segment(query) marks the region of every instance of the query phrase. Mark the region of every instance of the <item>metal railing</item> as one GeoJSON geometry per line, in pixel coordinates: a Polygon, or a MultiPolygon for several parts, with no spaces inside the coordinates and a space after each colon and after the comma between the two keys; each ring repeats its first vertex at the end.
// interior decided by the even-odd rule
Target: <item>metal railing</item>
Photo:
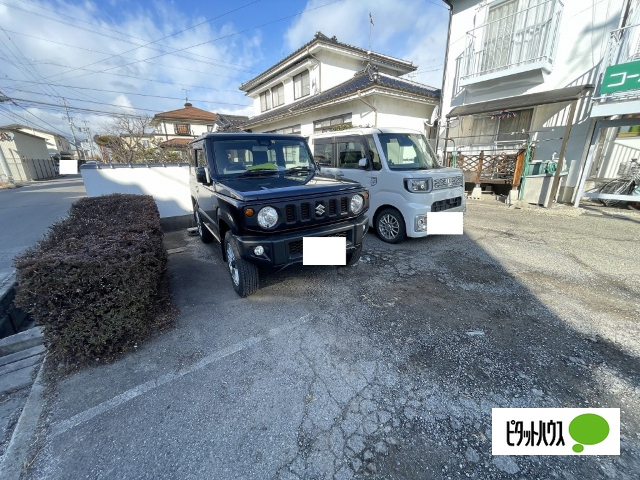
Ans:
{"type": "Polygon", "coordinates": [[[488,22],[467,32],[465,52],[458,58],[459,64],[459,79],[464,80],[537,62],[552,64],[557,44],[563,3],[559,0],[549,0],[522,10],[488,22]]]}
{"type": "MultiPolygon", "coordinates": [[[[617,30],[611,31],[600,67],[596,92],[599,92],[606,69],[611,66],[640,60],[640,24],[633,24],[617,30]]],[[[634,100],[640,97],[640,90],[629,90],[631,91],[600,94],[593,100],[601,102],[611,100],[634,100]]]]}

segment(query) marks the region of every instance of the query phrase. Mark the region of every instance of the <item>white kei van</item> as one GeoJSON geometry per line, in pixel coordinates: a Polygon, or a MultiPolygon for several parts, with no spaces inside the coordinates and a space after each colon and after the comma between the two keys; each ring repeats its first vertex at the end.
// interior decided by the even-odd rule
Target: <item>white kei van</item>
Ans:
{"type": "Polygon", "coordinates": [[[440,167],[430,146],[421,132],[397,128],[355,128],[347,130],[310,135],[309,142],[322,175],[341,177],[357,181],[370,190],[369,225],[374,227],[383,241],[396,244],[407,237],[423,237],[427,235],[427,213],[441,211],[457,212],[466,210],[463,173],[460,169],[440,167]]]}

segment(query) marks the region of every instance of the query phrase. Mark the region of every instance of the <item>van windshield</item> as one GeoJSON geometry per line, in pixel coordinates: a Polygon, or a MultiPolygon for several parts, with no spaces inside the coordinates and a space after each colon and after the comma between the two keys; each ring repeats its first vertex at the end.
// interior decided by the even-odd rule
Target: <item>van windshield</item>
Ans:
{"type": "Polygon", "coordinates": [[[390,133],[377,134],[389,167],[392,170],[418,170],[440,168],[433,153],[424,136],[420,134],[390,133]]]}

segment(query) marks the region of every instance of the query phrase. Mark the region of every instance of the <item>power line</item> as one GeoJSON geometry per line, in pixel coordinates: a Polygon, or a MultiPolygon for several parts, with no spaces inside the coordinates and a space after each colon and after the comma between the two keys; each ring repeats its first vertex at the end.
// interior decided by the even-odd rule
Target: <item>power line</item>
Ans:
{"type": "MultiPolygon", "coordinates": [[[[124,92],[112,90],[97,89],[86,87],[74,87],[72,88],[97,91],[109,93],[132,95],[173,100],[182,100],[182,97],[174,97],[155,95],[138,93],[128,92],[124,92]]],[[[226,105],[246,107],[250,107],[252,105],[224,102],[220,102],[205,100],[193,99],[193,101],[204,103],[226,105]]],[[[6,89],[39,95],[48,95],[45,94],[13,87],[4,87],[6,89]]],[[[98,101],[93,101],[78,99],[71,99],[69,100],[85,101],[91,103],[101,103],[105,105],[110,105],[119,107],[118,105],[110,104],[98,101]]],[[[51,84],[57,86],[64,87],[63,85],[51,84]]]]}
{"type": "MultiPolygon", "coordinates": [[[[259,2],[260,0],[255,0],[247,4],[241,6],[217,16],[192,26],[150,42],[118,54],[112,55],[109,57],[83,66],[83,68],[91,66],[111,59],[112,58],[120,56],[148,46],[160,41],[174,36],[197,27],[211,22],[215,20],[240,10],[259,2]]],[[[62,72],[48,78],[51,78],[68,73],[76,69],[72,69],[67,72],[62,72]]]]}
{"type": "Polygon", "coordinates": [[[442,5],[431,0],[425,0],[425,2],[426,2],[444,9],[449,10],[449,8],[442,5]]]}
{"type": "MultiPolygon", "coordinates": [[[[11,103],[16,106],[20,108],[30,115],[37,119],[38,121],[43,123],[51,128],[60,132],[66,137],[68,134],[57,128],[33,114],[28,109],[17,103],[12,99],[10,99],[11,103]]],[[[28,121],[25,116],[23,120],[27,123],[30,123],[38,128],[43,128],[36,124],[32,121],[28,121]]],[[[16,115],[8,110],[5,111],[8,112],[15,116],[16,115]]],[[[55,106],[58,107],[58,105],[55,106]]],[[[21,117],[16,117],[19,118],[21,117]]]]}
{"type": "MultiPolygon", "coordinates": [[[[59,45],[61,45],[90,52],[108,55],[110,53],[92,49],[86,48],[68,44],[30,35],[25,33],[12,31],[5,28],[6,32],[23,36],[59,45]]],[[[161,66],[165,68],[170,68],[208,75],[218,76],[228,78],[237,78],[235,77],[189,69],[182,67],[151,62],[144,62],[153,65],[161,66]]],[[[244,93],[237,90],[221,90],[210,87],[208,88],[218,91],[222,91],[238,93],[244,93]]],[[[125,57],[120,55],[122,58],[131,59],[131,57],[125,57]]],[[[73,67],[67,66],[64,68],[75,68],[73,67]]]]}
{"type": "MultiPolygon", "coordinates": [[[[94,34],[98,34],[95,30],[82,27],[81,26],[58,19],[30,10],[11,4],[0,1],[0,4],[59,23],[73,27],[94,34]]],[[[145,42],[149,41],[123,32],[80,19],[45,8],[39,5],[24,1],[25,0],[19,0],[34,6],[43,10],[49,11],[57,15],[66,17],[71,19],[123,35],[127,37],[134,38],[145,42]]],[[[239,66],[249,70],[256,70],[243,65],[233,63],[187,51],[188,55],[226,64],[239,66]]],[[[104,34],[100,34],[103,37],[111,38],[122,42],[140,46],[141,44],[124,39],[104,34]]],[[[162,50],[156,48],[148,47],[149,49],[161,52],[162,50]]],[[[166,49],[171,48],[164,45],[158,45],[166,49]]],[[[183,58],[194,60],[192,58],[181,56],[183,58]]]]}
{"type": "MultiPolygon", "coordinates": [[[[177,83],[145,78],[131,75],[121,74],[113,72],[101,72],[96,70],[82,69],[89,72],[96,73],[104,73],[104,74],[117,76],[136,79],[150,82],[166,84],[171,85],[177,85],[196,89],[211,90],[218,91],[217,89],[210,87],[181,84],[177,83]]],[[[60,64],[53,62],[42,62],[44,63],[62,67],[67,68],[68,66],[60,64]]]]}
{"type": "MultiPolygon", "coordinates": [[[[294,14],[253,27],[237,32],[226,35],[210,40],[176,50],[172,53],[180,52],[220,40],[228,38],[269,25],[302,15],[302,14],[322,8],[342,1],[344,0],[335,0],[326,4],[299,12],[294,14]]],[[[170,54],[168,53],[164,53],[162,54],[128,63],[123,65],[112,67],[96,72],[97,73],[103,73],[117,68],[121,68],[145,61],[161,57],[170,54]]],[[[66,78],[65,80],[87,76],[93,74],[91,73],[66,78]]]]}

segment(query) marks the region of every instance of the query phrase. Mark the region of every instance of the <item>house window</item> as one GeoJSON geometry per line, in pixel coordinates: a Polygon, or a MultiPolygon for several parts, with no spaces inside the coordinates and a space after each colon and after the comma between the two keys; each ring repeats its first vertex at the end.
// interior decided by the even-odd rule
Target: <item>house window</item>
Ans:
{"type": "Polygon", "coordinates": [[[266,90],[266,91],[261,93],[260,95],[261,109],[263,112],[272,108],[272,95],[270,90],[266,90]]]}
{"type": "Polygon", "coordinates": [[[305,71],[293,77],[294,87],[294,98],[297,99],[306,96],[310,94],[310,78],[309,71],[305,69],[305,71]]]}
{"type": "Polygon", "coordinates": [[[533,109],[526,109],[512,112],[497,112],[497,114],[473,117],[473,122],[468,136],[465,131],[460,131],[461,143],[468,145],[493,145],[506,147],[513,146],[514,143],[519,143],[527,139],[528,133],[522,133],[530,131],[533,114],[533,109]]]}
{"type": "Polygon", "coordinates": [[[554,2],[547,0],[508,0],[489,7],[487,22],[485,28],[480,70],[484,72],[519,64],[526,61],[535,60],[543,56],[543,49],[550,35],[549,28],[554,2]]]}
{"type": "Polygon", "coordinates": [[[351,127],[352,115],[351,113],[346,113],[348,114],[344,114],[320,120],[314,121],[314,133],[318,133],[327,132],[335,130],[337,126],[345,125],[351,127]]]}
{"type": "Polygon", "coordinates": [[[264,133],[270,133],[289,134],[300,134],[301,132],[301,124],[296,125],[266,132],[264,133]]]}
{"type": "Polygon", "coordinates": [[[272,88],[272,97],[273,107],[276,107],[284,104],[284,84],[280,84],[272,88]]]}
{"type": "Polygon", "coordinates": [[[174,131],[176,135],[191,135],[190,126],[189,124],[174,124],[174,131]]]}

